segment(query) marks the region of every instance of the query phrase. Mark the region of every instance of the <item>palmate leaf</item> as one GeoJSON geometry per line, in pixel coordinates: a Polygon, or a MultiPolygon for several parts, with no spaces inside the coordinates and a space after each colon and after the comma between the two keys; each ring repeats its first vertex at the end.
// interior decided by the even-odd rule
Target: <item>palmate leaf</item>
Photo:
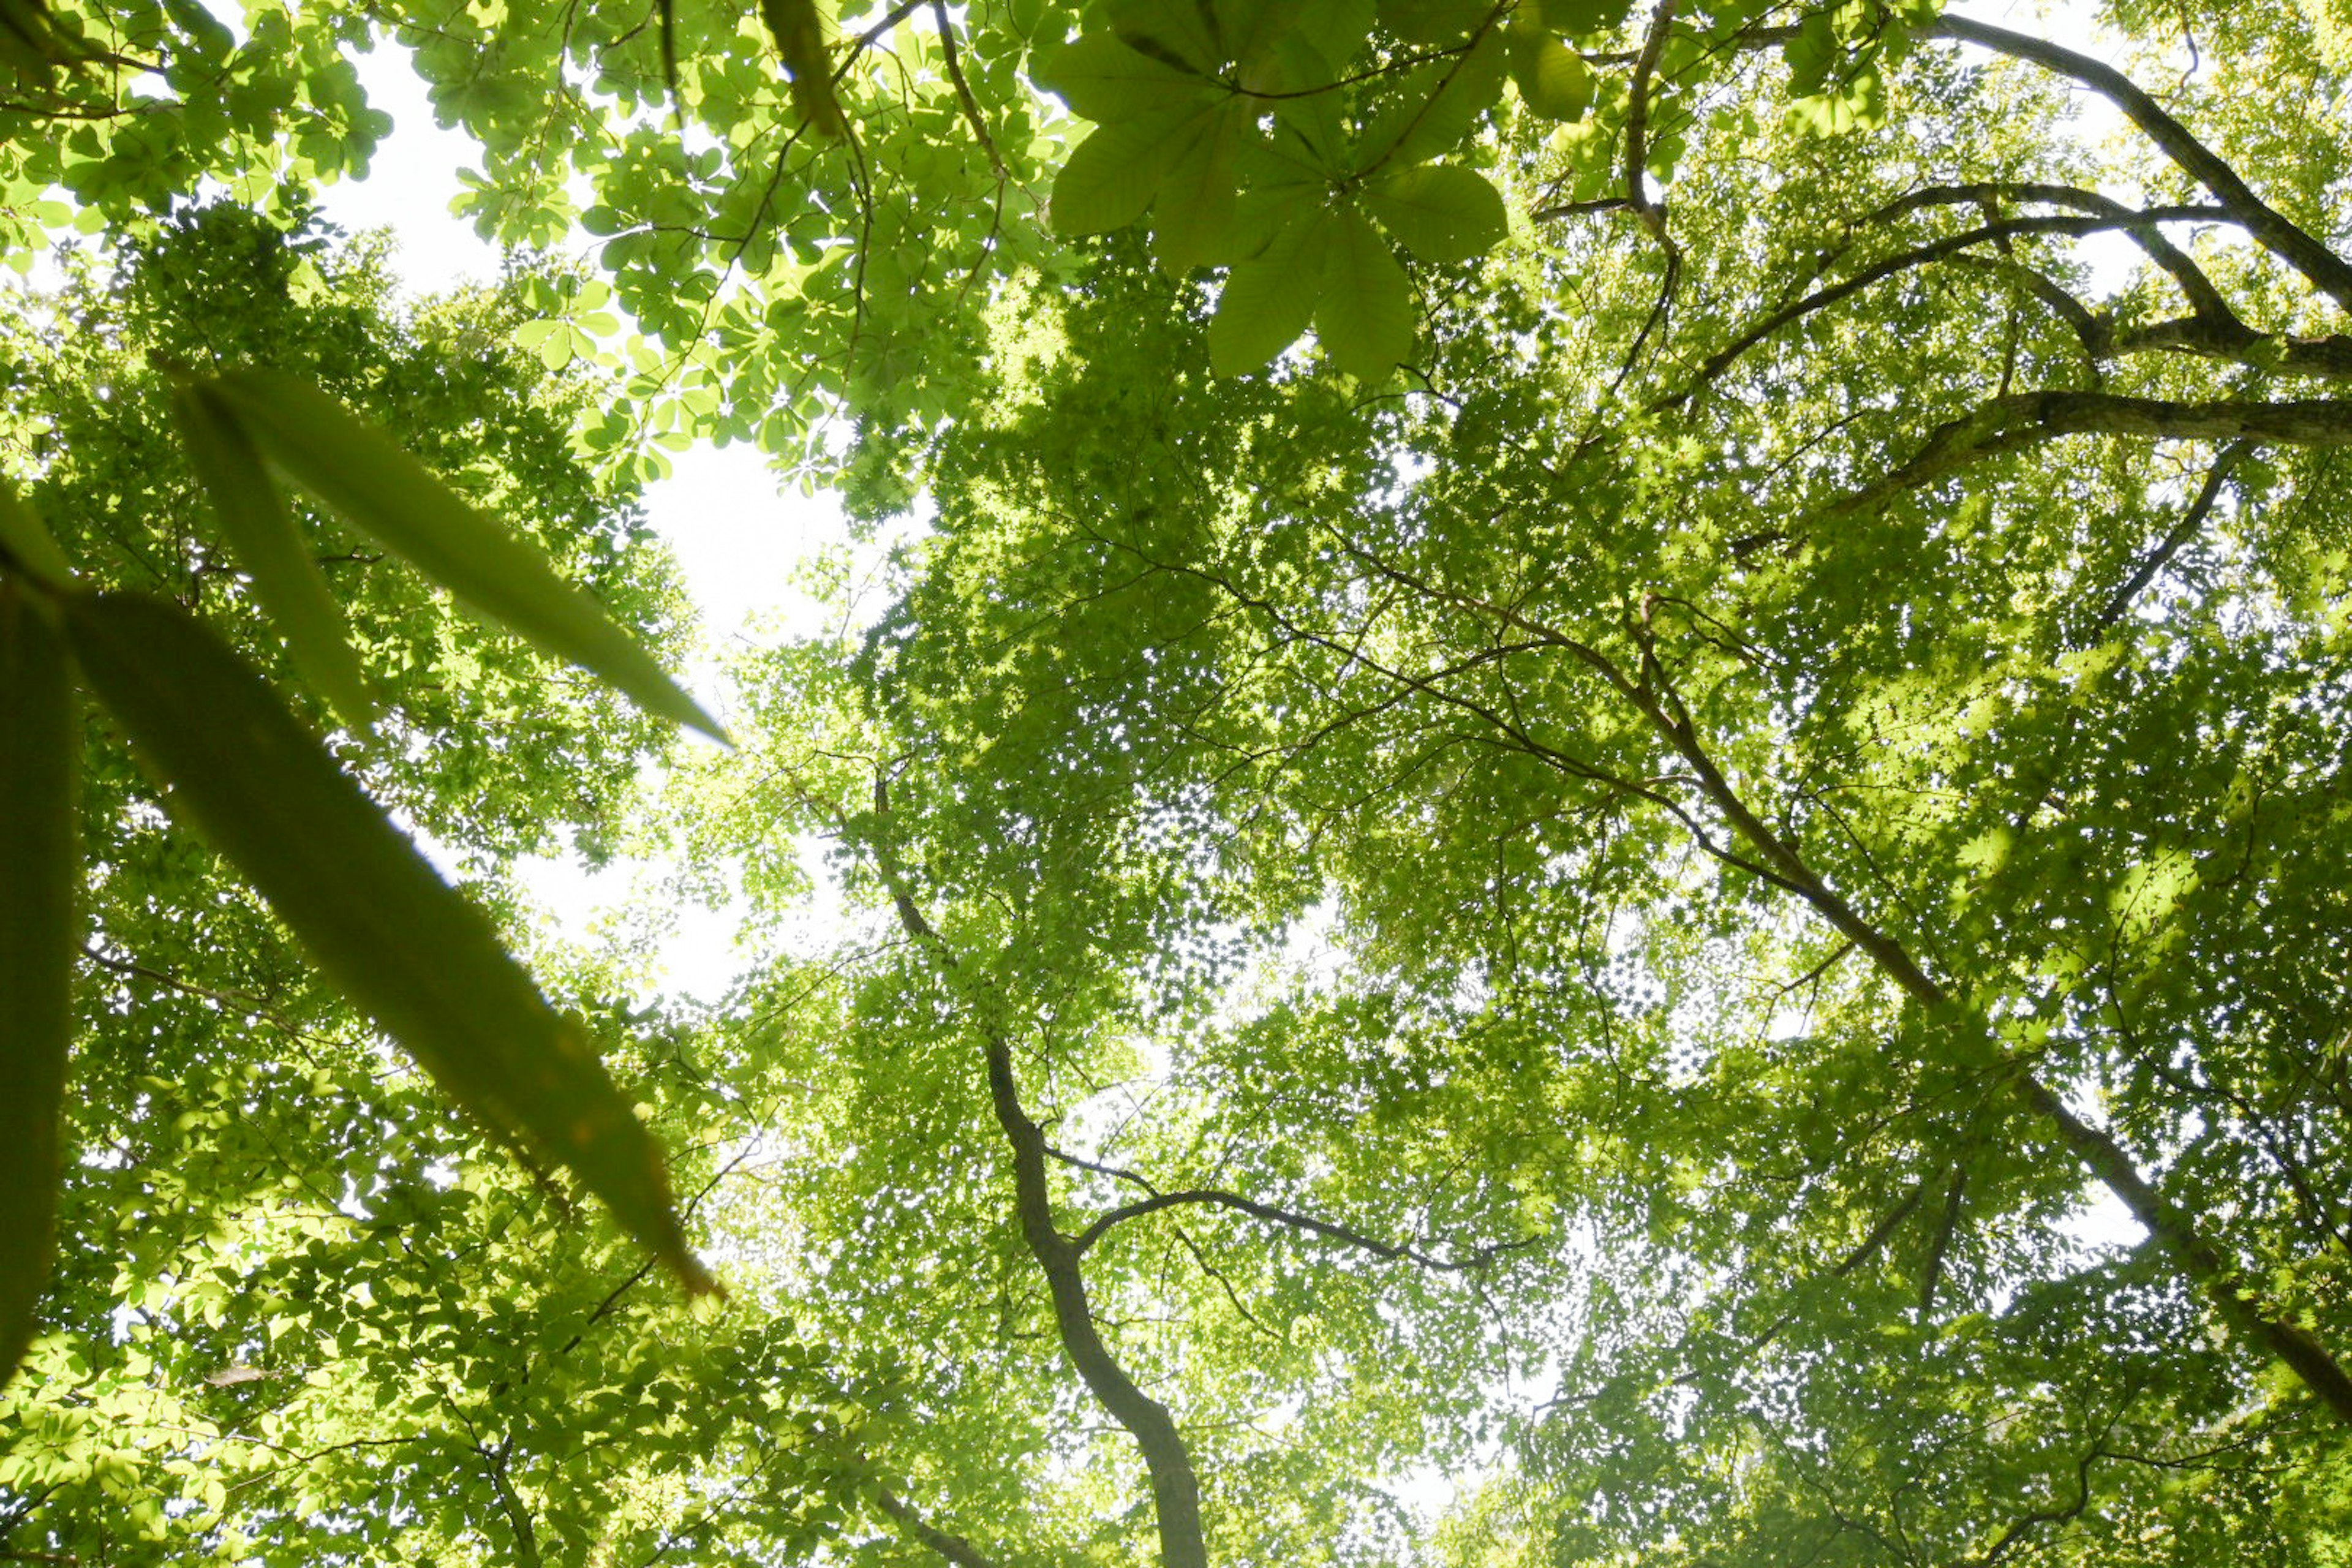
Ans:
{"type": "Polygon", "coordinates": [[[650,711],[726,741],[724,732],[589,595],[560,578],[541,553],[476,510],[379,429],[360,419],[312,385],[281,373],[243,368],[225,373],[210,386],[262,452],[314,496],[481,613],[543,649],[585,668],[650,711]]]}
{"type": "Polygon", "coordinates": [[[1099,126],[1074,149],[1055,180],[1048,207],[1055,232],[1073,236],[1111,232],[1137,222],[1150,206],[1171,163],[1189,144],[1199,109],[1189,106],[1099,126]]]}
{"type": "Polygon", "coordinates": [[[556,1014],[500,942],[487,916],[441,879],[257,675],[207,629],[167,601],[133,594],[73,595],[63,601],[66,635],[87,685],[121,724],[144,765],[168,791],[168,805],[215,846],[261,893],[325,974],[460,1102],[499,1135],[525,1142],[572,1170],[610,1208],[622,1226],[694,1289],[711,1283],[688,1249],[665,1178],[659,1147],[602,1067],[579,1025],[556,1014]]]}
{"type": "Polygon", "coordinates": [[[1325,210],[1292,223],[1258,256],[1234,265],[1226,279],[1206,338],[1213,369],[1219,375],[1238,375],[1259,370],[1303,334],[1310,324],[1322,289],[1331,215],[1325,210]]]}
{"type": "Polygon", "coordinates": [[[74,778],[77,740],[68,654],[47,610],[17,584],[0,578],[0,1384],[6,1383],[33,1337],[36,1307],[49,1273],[59,1176],[59,1118],[70,1029],[69,994],[77,928],[73,908],[79,872],[75,847],[74,778]]]}
{"type": "Polygon", "coordinates": [[[826,43],[825,19],[815,0],[759,0],[761,15],[788,73],[794,107],[804,121],[825,135],[838,137],[846,133],[846,123],[832,83],[833,62],[826,43]]]}
{"type": "Polygon", "coordinates": [[[1441,264],[1458,262],[1485,252],[1507,234],[1507,218],[1501,195],[1483,175],[1458,165],[1418,165],[1400,170],[1367,186],[1362,197],[1365,207],[1394,237],[1420,259],[1441,264]]]}
{"type": "Polygon", "coordinates": [[[1347,209],[1334,216],[1322,297],[1316,310],[1316,329],[1334,366],[1345,374],[1370,381],[1386,377],[1411,355],[1416,332],[1411,284],[1387,242],[1360,213],[1347,209]]]}
{"type": "Polygon", "coordinates": [[[184,445],[226,538],[251,577],[256,594],[304,678],[327,699],[342,722],[358,734],[369,731],[375,713],[340,608],[303,541],[277,483],[232,412],[221,405],[217,392],[201,385],[183,385],[174,391],[173,409],[184,445]]]}
{"type": "Polygon", "coordinates": [[[1161,179],[1153,205],[1153,241],[1159,260],[1172,273],[1181,274],[1198,267],[1234,260],[1236,228],[1236,166],[1241,150],[1255,134],[1255,117],[1248,102],[1234,97],[1203,115],[1188,142],[1161,179]]]}

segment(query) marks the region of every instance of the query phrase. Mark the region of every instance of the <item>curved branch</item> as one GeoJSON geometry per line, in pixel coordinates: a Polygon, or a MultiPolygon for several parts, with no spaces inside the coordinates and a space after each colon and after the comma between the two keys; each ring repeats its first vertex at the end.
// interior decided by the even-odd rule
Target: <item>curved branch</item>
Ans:
{"type": "Polygon", "coordinates": [[[959,1568],[998,1568],[998,1564],[965,1538],[942,1530],[930,1522],[910,1503],[878,1484],[874,1488],[873,1499],[878,1510],[906,1530],[917,1541],[959,1568]]]}
{"type": "Polygon", "coordinates": [[[1082,1255],[1118,1224],[1170,1207],[1196,1205],[1223,1207],[1346,1244],[1385,1260],[1406,1259],[1435,1271],[1454,1272],[1477,1268],[1491,1260],[1496,1252],[1528,1244],[1534,1239],[1479,1248],[1469,1258],[1453,1260],[1440,1258],[1406,1245],[1383,1242],[1351,1228],[1217,1189],[1187,1189],[1154,1194],[1105,1213],[1070,1243],[1074,1252],[1082,1255]]]}
{"type": "Polygon", "coordinates": [[[2352,445],[2352,402],[2323,399],[2258,403],[2189,404],[2089,392],[2034,392],[1996,398],[1936,429],[1919,453],[1894,472],[1826,510],[1830,518],[1864,511],[1900,493],[1935,481],[1983,458],[2019,450],[2065,436],[2082,434],[2122,435],[2157,440],[2191,439],[2327,447],[2352,445]]]}
{"type": "MultiPolygon", "coordinates": [[[[1097,1400],[1132,1436],[1144,1459],[1154,1499],[1162,1568],[1208,1568],[1196,1471],[1171,1411],[1136,1384],[1102,1340],[1090,1306],[1076,1247],[1054,1226],[1045,1133],[1021,1103],[1010,1043],[982,1013],[979,1015],[992,1106],[1013,1154],[1016,1212],[1024,1239],[1045,1276],[1063,1350],[1097,1400]]],[[[877,773],[873,795],[877,829],[871,839],[878,868],[904,928],[950,975],[961,973],[958,955],[913,903],[888,838],[887,783],[877,773]]]]}
{"type": "Polygon", "coordinates": [[[1953,256],[1977,245],[2024,235],[2049,234],[2074,237],[2120,229],[2130,231],[2144,229],[2158,222],[2226,219],[2230,215],[2221,208],[2201,205],[2168,207],[2105,215],[2045,215],[2003,220],[1935,240],[1884,259],[1769,315],[1705,362],[1689,386],[1660,402],[1662,409],[1685,402],[1711,383],[1742,355],[1786,326],[1890,277],[1953,256]]]}
{"type": "Polygon", "coordinates": [[[2081,53],[2022,34],[1949,14],[1918,30],[1921,37],[1952,38],[2032,62],[2090,89],[2112,103],[2178,165],[2212,192],[2255,239],[2348,310],[2352,310],[2352,268],[2328,247],[2261,200],[2234,171],[2120,71],[2081,53]]]}
{"type": "Polygon", "coordinates": [[[2224,447],[2210,467],[2198,496],[2173,528],[2108,600],[2095,621],[2089,638],[2093,643],[2105,637],[2137,596],[2169,563],[2185,542],[2200,528],[2217,502],[2231,470],[2253,448],[2254,442],[2242,438],[2224,447]]]}
{"type": "Polygon", "coordinates": [[[2198,316],[2220,322],[2234,322],[2238,320],[2217,289],[2192,259],[2163,236],[2157,225],[2168,221],[2215,221],[2244,226],[2231,208],[2204,206],[2137,211],[2099,193],[2079,187],[2049,183],[1990,181],[1961,185],[1925,187],[1888,205],[1872,216],[1874,222],[1932,205],[1988,202],[2003,199],[2068,207],[2095,216],[2136,221],[2118,226],[2156,264],[2172,277],[2198,316]]]}

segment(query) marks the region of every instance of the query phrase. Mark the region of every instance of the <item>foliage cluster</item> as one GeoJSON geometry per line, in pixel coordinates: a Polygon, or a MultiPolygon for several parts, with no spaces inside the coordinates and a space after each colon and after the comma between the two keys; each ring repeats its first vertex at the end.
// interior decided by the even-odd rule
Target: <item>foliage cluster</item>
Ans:
{"type": "MultiPolygon", "coordinates": [[[[1486,0],[918,1],[834,21],[820,6],[255,0],[233,30],[190,6],[9,1],[28,17],[0,132],[12,256],[79,224],[114,248],[9,330],[5,461],[86,578],[174,595],[321,718],[345,710],[222,516],[216,539],[164,429],[173,389],[268,428],[230,363],[282,365],[373,416],[660,646],[677,605],[629,496],[685,440],[754,440],[880,525],[924,516],[871,626],[739,655],[733,752],[674,752],[660,802],[632,787],[658,732],[301,513],[386,734],[341,747],[359,787],[443,843],[670,1155],[682,1210],[730,1295],[688,1300],[586,1207],[601,1140],[552,1170],[458,1126],[203,848],[93,712],[60,1264],[0,1443],[0,1521],[9,1550],[89,1561],[1125,1563],[2337,1563],[2352,1547],[2352,1163],[2346,765],[2352,268],[2344,147],[2352,33],[2331,5],[2116,0],[2100,13],[2125,64],[1928,5],[1486,0]],[[498,289],[401,311],[369,256],[305,239],[291,187],[362,168],[378,133],[342,50],[398,43],[485,151],[466,206],[518,247],[593,236],[591,277],[521,265],[498,289]],[[532,940],[504,868],[560,833],[684,857],[686,882],[733,893],[755,962],[723,1006],[631,1010],[627,951],[532,940]],[[845,907],[836,941],[796,943],[814,837],[845,907]]],[[[10,538],[10,607],[41,566],[10,538]]]]}

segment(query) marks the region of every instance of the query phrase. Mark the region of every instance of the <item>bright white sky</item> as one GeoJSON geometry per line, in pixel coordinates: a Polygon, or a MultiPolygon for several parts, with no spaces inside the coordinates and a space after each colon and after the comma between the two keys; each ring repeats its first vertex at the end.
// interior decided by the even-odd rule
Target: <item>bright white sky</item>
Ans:
{"type": "MultiPolygon", "coordinates": [[[[793,572],[808,555],[847,539],[844,519],[829,497],[805,498],[772,472],[756,449],[740,445],[721,450],[704,445],[673,455],[674,476],[647,487],[644,499],[652,522],[673,549],[714,648],[738,637],[769,643],[817,630],[816,605],[792,588],[793,572]]],[[[386,47],[359,61],[370,103],[393,116],[394,131],[380,145],[366,181],[331,185],[319,198],[326,216],[350,231],[390,226],[398,237],[394,267],[410,292],[422,294],[497,277],[499,253],[449,211],[461,188],[457,172],[479,162],[477,143],[436,123],[422,84],[398,49],[386,47]]],[[[714,1001],[736,975],[735,913],[700,910],[658,889],[662,867],[623,862],[593,877],[570,859],[548,859],[521,867],[524,880],[547,906],[562,935],[588,940],[605,924],[640,926],[656,909],[671,923],[647,983],[671,994],[714,1001]]],[[[726,722],[732,704],[710,662],[682,673],[698,699],[726,722]]]]}

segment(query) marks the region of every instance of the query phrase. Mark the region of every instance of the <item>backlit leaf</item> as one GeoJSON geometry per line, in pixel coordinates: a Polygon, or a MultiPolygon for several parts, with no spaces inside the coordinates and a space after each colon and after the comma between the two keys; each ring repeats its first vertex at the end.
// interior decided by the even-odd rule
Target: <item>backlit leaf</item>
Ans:
{"type": "Polygon", "coordinates": [[[709,1281],[688,1250],[667,1187],[659,1148],[608,1076],[578,1025],[558,1015],[501,944],[487,916],[441,879],[257,676],[201,624],[164,599],[106,593],[66,601],[66,633],[89,688],[123,728],[145,766],[168,791],[169,805],[250,880],[327,975],[456,1099],[500,1135],[525,1142],[569,1167],[608,1205],[624,1227],[695,1289],[709,1281]]]}
{"type": "Polygon", "coordinates": [[[1032,76],[1038,86],[1063,98],[1074,113],[1097,122],[1111,122],[1194,104],[1215,89],[1206,78],[1141,53],[1111,34],[1084,34],[1066,46],[1043,54],[1032,76]]]}
{"type": "Polygon", "coordinates": [[[1239,375],[1258,370],[1300,337],[1310,324],[1321,289],[1329,216],[1320,215],[1303,220],[1294,220],[1260,256],[1235,264],[1228,274],[1207,337],[1213,369],[1220,375],[1239,375]]]}
{"type": "Polygon", "coordinates": [[[1411,355],[1416,332],[1411,285],[1387,242],[1362,215],[1349,210],[1338,215],[1333,222],[1322,297],[1314,315],[1318,333],[1336,369],[1369,381],[1385,377],[1411,355]]]}
{"type": "Polygon", "coordinates": [[[789,76],[795,110],[804,121],[828,136],[844,136],[847,127],[832,83],[833,61],[826,45],[824,19],[815,0],[760,0],[760,12],[789,76]]]}
{"type": "Polygon", "coordinates": [[[1595,89],[1594,76],[1581,58],[1551,37],[1515,37],[1511,44],[1511,75],[1524,100],[1535,113],[1568,122],[1580,120],[1592,107],[1595,89]]]}
{"type": "Polygon", "coordinates": [[[1232,259],[1236,211],[1235,163],[1242,146],[1255,132],[1254,117],[1247,104],[1235,98],[1212,110],[1161,181],[1153,207],[1153,239],[1160,260],[1173,273],[1232,259]]]}
{"type": "Polygon", "coordinates": [[[480,612],[549,652],[585,668],[650,711],[724,740],[724,732],[589,595],[558,577],[542,554],[465,502],[379,429],[358,418],[315,387],[282,373],[244,368],[224,374],[215,384],[259,447],[293,479],[341,515],[480,612]]]}
{"type": "Polygon", "coordinates": [[[1507,233],[1507,219],[1501,195],[1483,175],[1457,164],[1412,166],[1399,171],[1366,188],[1363,205],[1382,226],[1420,259],[1438,263],[1458,262],[1486,251],[1507,233]]]}
{"type": "Polygon", "coordinates": [[[73,574],[71,566],[35,512],[5,480],[0,480],[0,549],[21,568],[58,587],[69,582],[73,574]]]}
{"type": "Polygon", "coordinates": [[[1171,162],[1184,149],[1176,140],[1194,112],[1187,108],[1099,126],[1076,148],[1055,182],[1049,211],[1054,230],[1066,236],[1111,232],[1137,222],[1150,207],[1171,162]]]}
{"type": "Polygon", "coordinates": [[[234,414],[209,387],[184,386],[174,392],[173,408],[184,445],[227,542],[251,577],[256,593],[303,676],[327,699],[342,722],[356,732],[367,732],[375,716],[358,659],[351,647],[343,616],[270,473],[234,414]]]}

